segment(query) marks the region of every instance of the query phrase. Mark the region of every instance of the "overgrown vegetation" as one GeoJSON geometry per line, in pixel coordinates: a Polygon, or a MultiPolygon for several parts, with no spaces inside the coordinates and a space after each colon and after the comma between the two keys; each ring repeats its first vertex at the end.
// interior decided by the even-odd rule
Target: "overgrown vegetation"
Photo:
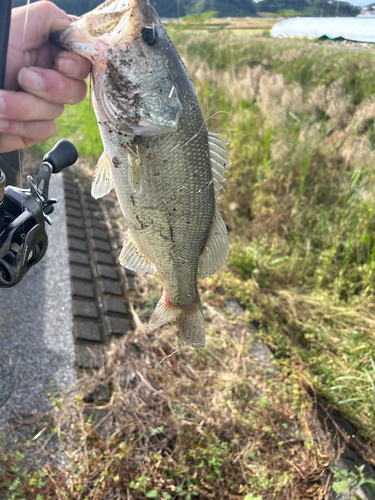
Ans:
{"type": "MultiPolygon", "coordinates": [[[[0,486],[13,492],[10,499],[82,499],[86,498],[155,499],[242,499],[260,495],[264,498],[321,498],[325,487],[321,479],[327,466],[335,459],[332,444],[320,442],[318,427],[311,414],[311,402],[302,389],[303,382],[300,376],[286,369],[281,375],[268,363],[263,364],[251,357],[253,338],[245,324],[232,325],[216,313],[208,311],[209,335],[207,348],[202,351],[183,349],[170,356],[178,347],[175,343],[175,333],[168,328],[158,332],[158,338],[153,342],[140,331],[127,336],[113,349],[106,364],[94,379],[90,373],[78,383],[82,390],[94,390],[99,381],[112,387],[113,392],[109,403],[98,408],[83,402],[84,391],[74,398],[63,398],[55,402],[56,406],[43,424],[48,430],[46,440],[57,434],[60,440],[60,454],[64,451],[70,463],[56,468],[50,462],[33,471],[24,461],[36,452],[32,440],[11,457],[3,454],[0,463],[0,486]],[[216,332],[225,328],[225,336],[216,332]]],[[[50,449],[50,459],[56,454],[50,449]]]]}
{"type": "Polygon", "coordinates": [[[334,51],[323,47],[290,47],[253,40],[244,42],[234,38],[225,39],[219,44],[208,36],[192,39],[185,46],[187,66],[194,79],[207,119],[220,109],[220,120],[208,119],[208,127],[225,133],[233,155],[228,182],[220,205],[231,231],[231,249],[227,270],[210,279],[211,290],[224,290],[228,296],[234,295],[246,306],[248,317],[259,322],[265,338],[279,357],[298,353],[309,367],[311,379],[321,393],[345,413],[372,442],[375,436],[371,379],[358,398],[358,385],[363,382],[363,373],[373,373],[371,361],[374,343],[375,312],[374,307],[375,216],[374,211],[374,123],[375,115],[373,55],[334,51]],[[336,383],[336,378],[349,375],[344,386],[336,383]]]}
{"type": "MultiPolygon", "coordinates": [[[[373,154],[375,113],[373,55],[331,50],[322,46],[286,45],[227,37],[226,33],[210,33],[197,37],[170,26],[171,38],[184,59],[196,86],[208,128],[224,133],[233,154],[226,190],[220,198],[220,206],[230,231],[230,253],[227,266],[217,275],[200,283],[207,323],[207,348],[202,351],[181,348],[170,326],[156,332],[157,338],[145,335],[141,327],[112,348],[106,363],[94,378],[89,372],[79,382],[77,395],[54,399],[55,408],[35,431],[35,439],[0,453],[0,491],[10,490],[10,499],[58,499],[166,499],[323,499],[333,474],[324,475],[336,459],[332,441],[323,439],[314,415],[313,399],[307,394],[306,387],[314,388],[356,424],[373,450],[375,435],[375,373],[373,355],[375,317],[374,302],[375,231],[373,154]],[[272,363],[255,360],[254,329],[259,337],[273,348],[276,358],[272,363]],[[111,387],[111,399],[98,408],[84,401],[84,395],[103,385],[111,387]],[[236,298],[246,309],[241,319],[223,309],[226,300],[236,298]],[[56,463],[55,446],[70,459],[67,463],[56,463]],[[36,452],[43,461],[33,462],[36,452]]],[[[75,107],[76,115],[59,119],[59,133],[77,139],[81,153],[91,159],[101,153],[96,126],[90,117],[91,147],[78,126],[87,107],[75,107]]],[[[143,280],[134,298],[138,324],[147,319],[160,295],[160,283],[157,278],[143,280]]],[[[345,491],[366,480],[361,471],[347,475],[332,469],[345,491]]]]}

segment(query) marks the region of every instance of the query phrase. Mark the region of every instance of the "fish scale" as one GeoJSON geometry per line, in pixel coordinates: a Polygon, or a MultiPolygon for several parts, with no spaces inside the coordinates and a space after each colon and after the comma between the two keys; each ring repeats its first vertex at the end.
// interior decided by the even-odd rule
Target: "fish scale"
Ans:
{"type": "Polygon", "coordinates": [[[203,312],[197,286],[197,274],[204,278],[217,272],[225,263],[228,252],[227,231],[219,210],[216,198],[224,180],[223,174],[229,162],[225,143],[218,135],[208,132],[191,79],[152,6],[145,0],[109,0],[52,37],[56,44],[89,58],[93,64],[94,107],[105,151],[98,162],[91,191],[95,199],[104,196],[114,187],[128,227],[119,263],[130,269],[146,274],[159,273],[163,284],[163,294],[150,319],[149,328],[155,328],[173,320],[177,321],[179,334],[188,344],[201,349],[205,344],[205,330],[203,312]]]}

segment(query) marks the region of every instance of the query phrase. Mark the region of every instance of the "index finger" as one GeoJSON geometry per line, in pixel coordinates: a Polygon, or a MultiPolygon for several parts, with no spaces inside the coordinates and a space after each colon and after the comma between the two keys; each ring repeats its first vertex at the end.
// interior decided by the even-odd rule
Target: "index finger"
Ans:
{"type": "Polygon", "coordinates": [[[16,8],[12,10],[11,28],[9,42],[10,46],[21,47],[22,50],[33,50],[38,48],[47,42],[51,33],[62,29],[71,24],[72,20],[65,12],[52,3],[47,1],[28,4],[30,5],[16,8]],[[22,32],[22,39],[20,44],[20,35],[22,32]],[[26,14],[27,16],[27,22],[25,27],[26,14]]]}

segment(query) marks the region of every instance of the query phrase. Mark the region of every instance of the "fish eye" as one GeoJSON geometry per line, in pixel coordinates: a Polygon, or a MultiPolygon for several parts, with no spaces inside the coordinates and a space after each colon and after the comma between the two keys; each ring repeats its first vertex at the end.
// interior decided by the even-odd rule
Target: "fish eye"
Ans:
{"type": "Polygon", "coordinates": [[[150,46],[154,46],[157,43],[158,39],[158,34],[156,30],[151,28],[148,28],[144,27],[141,32],[142,38],[145,43],[150,46]]]}

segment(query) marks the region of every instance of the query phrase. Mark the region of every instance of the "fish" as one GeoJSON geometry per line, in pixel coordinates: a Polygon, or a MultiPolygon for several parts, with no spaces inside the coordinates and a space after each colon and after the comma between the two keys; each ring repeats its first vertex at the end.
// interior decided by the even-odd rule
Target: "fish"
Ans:
{"type": "Polygon", "coordinates": [[[89,59],[93,66],[92,73],[94,97],[93,103],[104,148],[95,171],[92,186],[92,196],[97,199],[106,195],[114,188],[128,228],[119,258],[120,265],[139,273],[150,274],[159,273],[163,287],[163,294],[150,318],[148,328],[152,330],[177,320],[178,334],[188,345],[202,349],[205,345],[205,326],[202,305],[198,290],[197,277],[206,278],[218,272],[226,262],[228,254],[228,232],[220,212],[217,199],[229,165],[227,143],[216,133],[208,131],[192,81],[180,57],[168,36],[156,11],[147,0],[108,0],[51,37],[55,44],[89,59]]]}

